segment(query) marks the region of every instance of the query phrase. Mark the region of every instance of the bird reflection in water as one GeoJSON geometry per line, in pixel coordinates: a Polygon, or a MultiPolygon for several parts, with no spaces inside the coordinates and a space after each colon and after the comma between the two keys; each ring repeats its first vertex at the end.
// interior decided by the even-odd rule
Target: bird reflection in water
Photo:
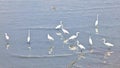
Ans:
{"type": "Polygon", "coordinates": [[[95,29],[96,34],[99,34],[99,30],[97,26],[95,29]]]}
{"type": "Polygon", "coordinates": [[[78,47],[74,45],[69,45],[69,50],[74,51],[78,50],[78,47]]]}
{"type": "Polygon", "coordinates": [[[31,44],[28,44],[28,50],[31,51],[32,47],[31,49],[31,44]]]}
{"type": "Polygon", "coordinates": [[[9,49],[10,45],[11,44],[7,43],[6,46],[5,46],[7,50],[9,49]]]}
{"type": "Polygon", "coordinates": [[[78,64],[77,64],[81,59],[85,59],[85,54],[81,53],[79,53],[76,59],[70,62],[67,66],[67,68],[71,68],[76,67],[80,68],[82,66],[78,64]]]}
{"type": "Polygon", "coordinates": [[[104,64],[109,63],[107,61],[110,56],[115,52],[109,50],[104,53],[104,58],[103,62],[104,64]]]}
{"type": "Polygon", "coordinates": [[[51,41],[52,45],[52,46],[49,47],[48,52],[49,55],[53,54],[54,49],[53,51],[54,47],[54,38],[49,34],[48,33],[47,37],[50,43],[51,41]]]}
{"type": "Polygon", "coordinates": [[[51,46],[50,48],[49,46],[48,54],[51,55],[55,53],[53,53],[54,47],[55,46],[51,46]]]}

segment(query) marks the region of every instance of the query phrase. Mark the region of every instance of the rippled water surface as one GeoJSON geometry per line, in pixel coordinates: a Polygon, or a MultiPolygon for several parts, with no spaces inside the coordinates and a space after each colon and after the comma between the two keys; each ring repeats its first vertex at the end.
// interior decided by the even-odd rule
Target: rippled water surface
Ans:
{"type": "MultiPolygon", "coordinates": [[[[118,0],[0,0],[0,68],[120,68],[120,37],[120,1],[118,0]],[[56,35],[56,32],[59,32],[54,28],[60,23],[58,22],[63,21],[64,28],[68,30],[69,30],[70,34],[69,35],[65,35],[63,36],[67,38],[70,36],[74,34],[78,31],[80,32],[79,37],[77,38],[86,48],[87,49],[82,52],[85,52],[84,58],[80,58],[80,57],[76,51],[70,51],[68,47],[70,45],[65,45],[61,39],[60,41],[60,37],[56,35]],[[106,38],[107,41],[113,43],[114,45],[115,46],[111,48],[111,52],[106,49],[109,48],[103,44],[102,38],[106,38]],[[28,49],[28,44],[26,43],[27,33],[30,28],[31,34],[31,50],[28,49]],[[97,14],[99,15],[99,25],[98,23],[99,34],[95,34],[95,26],[94,26],[97,14]],[[89,37],[90,36],[91,36],[93,41],[93,47],[94,51],[93,53],[89,53],[90,46],[88,41],[89,37]],[[51,45],[54,45],[54,54],[57,56],[51,57],[48,54],[48,50],[51,45]],[[6,41],[4,35],[6,31],[10,37],[9,44],[6,44],[6,41]],[[48,41],[47,36],[48,32],[52,37],[54,37],[55,41],[53,42],[48,41]],[[104,57],[107,53],[112,52],[113,53],[109,56],[104,57]],[[65,55],[63,56],[58,56],[60,55],[65,55]],[[6,47],[9,46],[9,48],[6,47]]],[[[74,41],[70,42],[71,43],[74,41]]]]}

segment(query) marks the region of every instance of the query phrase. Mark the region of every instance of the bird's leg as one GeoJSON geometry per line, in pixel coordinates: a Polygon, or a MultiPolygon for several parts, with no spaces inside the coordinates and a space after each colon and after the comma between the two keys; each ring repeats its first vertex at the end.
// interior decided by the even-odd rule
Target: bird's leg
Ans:
{"type": "Polygon", "coordinates": [[[31,56],[31,46],[32,45],[28,44],[28,53],[29,51],[28,56],[31,56]]]}
{"type": "Polygon", "coordinates": [[[30,42],[27,42],[27,44],[30,44],[30,42]]]}
{"type": "Polygon", "coordinates": [[[91,44],[90,46],[90,50],[94,49],[93,48],[91,44]]]}
{"type": "Polygon", "coordinates": [[[81,54],[83,52],[81,48],[81,54]]]}
{"type": "Polygon", "coordinates": [[[6,44],[9,44],[9,40],[6,40],[6,44]]]}
{"type": "Polygon", "coordinates": [[[111,51],[111,49],[112,48],[108,47],[108,51],[111,51]]]}
{"type": "Polygon", "coordinates": [[[31,46],[32,45],[28,44],[28,48],[31,53],[31,46]]]}

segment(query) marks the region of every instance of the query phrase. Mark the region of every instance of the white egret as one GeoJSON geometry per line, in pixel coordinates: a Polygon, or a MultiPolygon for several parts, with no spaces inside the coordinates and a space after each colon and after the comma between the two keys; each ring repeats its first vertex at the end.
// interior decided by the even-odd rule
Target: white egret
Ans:
{"type": "Polygon", "coordinates": [[[82,44],[81,45],[77,39],[77,45],[81,50],[82,53],[82,50],[85,50],[85,48],[82,44]]]}
{"type": "Polygon", "coordinates": [[[69,34],[69,31],[63,28],[63,25],[61,26],[63,33],[68,34],[69,34]]]}
{"type": "Polygon", "coordinates": [[[73,36],[69,37],[69,40],[72,40],[77,38],[79,34],[79,32],[76,32],[76,35],[71,35],[73,36]]]}
{"type": "Polygon", "coordinates": [[[63,33],[68,34],[69,34],[69,31],[63,28],[62,29],[63,33]]]}
{"type": "Polygon", "coordinates": [[[98,15],[97,13],[97,18],[95,22],[95,27],[98,27],[98,15]]]}
{"type": "Polygon", "coordinates": [[[60,24],[55,27],[56,30],[62,29],[61,28],[63,24],[62,20],[61,22],[60,20],[60,24]]]}
{"type": "Polygon", "coordinates": [[[8,44],[10,42],[8,42],[10,38],[8,34],[6,32],[5,34],[5,38],[8,44]]]}
{"type": "Polygon", "coordinates": [[[65,40],[64,39],[64,43],[66,43],[66,45],[69,40],[73,40],[77,38],[79,34],[79,32],[76,32],[76,35],[72,35],[72,36],[65,40]]]}
{"type": "Polygon", "coordinates": [[[90,48],[90,53],[93,53],[94,49],[93,51],[93,42],[91,36],[89,36],[89,40],[90,48]]]}
{"type": "MultiPolygon", "coordinates": [[[[105,38],[102,39],[104,44],[105,45],[109,47],[112,47],[115,45],[113,44],[105,41],[107,40],[105,38]]],[[[111,48],[107,48],[109,49],[111,48]]]]}
{"type": "Polygon", "coordinates": [[[10,39],[7,33],[5,33],[5,37],[7,41],[8,40],[10,39]]]}
{"type": "Polygon", "coordinates": [[[30,44],[31,37],[30,34],[30,30],[28,30],[28,32],[27,43],[30,44]]]}
{"type": "Polygon", "coordinates": [[[49,41],[54,41],[54,38],[51,36],[50,35],[49,33],[47,37],[49,41]]]}
{"type": "Polygon", "coordinates": [[[91,36],[89,36],[89,43],[92,47],[93,43],[91,36]]]}

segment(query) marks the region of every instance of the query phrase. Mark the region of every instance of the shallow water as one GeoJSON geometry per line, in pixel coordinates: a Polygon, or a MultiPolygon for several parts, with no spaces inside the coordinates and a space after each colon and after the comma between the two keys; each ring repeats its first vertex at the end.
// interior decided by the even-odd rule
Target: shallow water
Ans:
{"type": "Polygon", "coordinates": [[[67,68],[70,63],[76,60],[79,56],[73,53],[75,52],[68,50],[68,45],[64,45],[63,43],[56,34],[57,30],[54,30],[55,26],[59,24],[59,21],[63,21],[64,27],[70,31],[70,35],[65,35],[65,37],[68,37],[74,34],[78,31],[80,32],[78,39],[86,48],[87,49],[83,52],[87,52],[85,55],[85,59],[78,60],[76,63],[71,66],[71,68],[120,68],[120,53],[119,55],[120,49],[120,35],[119,37],[120,32],[119,27],[120,29],[120,12],[119,14],[120,8],[120,1],[118,0],[89,0],[91,1],[85,0],[64,0],[66,1],[58,0],[8,0],[1,0],[0,3],[0,61],[0,67],[3,68],[67,68]],[[48,53],[48,49],[51,45],[55,45],[54,52],[56,54],[74,54],[72,55],[71,56],[55,57],[39,58],[41,57],[35,58],[30,58],[18,57],[22,55],[29,56],[27,55],[38,56],[47,55],[48,53]],[[111,49],[113,52],[111,56],[104,59],[104,57],[105,52],[107,51],[107,47],[105,46],[101,40],[103,37],[107,39],[107,41],[113,43],[115,46],[111,49]],[[95,53],[92,54],[88,53],[89,49],[90,45],[89,47],[88,39],[91,34],[91,36],[93,40],[93,42],[95,53]],[[31,52],[28,48],[29,45],[26,43],[27,31],[29,29],[31,29],[31,52]],[[95,28],[94,24],[96,19],[96,14],[99,14],[99,24],[98,28],[99,30],[99,34],[95,34],[95,28]],[[6,50],[7,45],[4,36],[5,31],[9,34],[10,38],[9,48],[7,49],[6,50]],[[47,38],[48,33],[52,35],[55,39],[54,43],[49,42],[47,38]],[[104,60],[108,62],[107,63],[103,63],[104,60]]]}

